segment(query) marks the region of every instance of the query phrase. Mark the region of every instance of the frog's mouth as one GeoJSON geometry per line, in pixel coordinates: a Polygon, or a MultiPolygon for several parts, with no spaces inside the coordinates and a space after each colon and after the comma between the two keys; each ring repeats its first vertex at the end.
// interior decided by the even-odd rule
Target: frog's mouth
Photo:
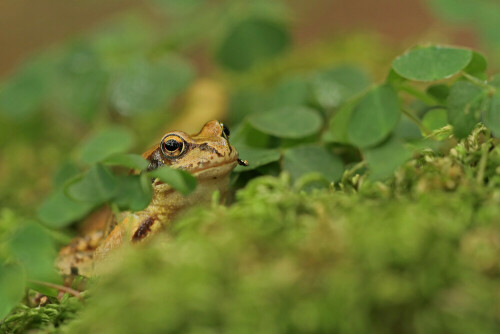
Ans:
{"type": "MultiPolygon", "coordinates": [[[[244,166],[248,166],[248,162],[246,160],[244,161],[238,158],[236,158],[231,160],[210,165],[189,170],[185,169],[181,167],[180,168],[188,171],[199,180],[208,179],[217,179],[225,176],[231,173],[231,171],[235,168],[237,164],[244,164],[244,166]]],[[[166,184],[158,179],[153,179],[153,184],[156,185],[166,184]]]]}

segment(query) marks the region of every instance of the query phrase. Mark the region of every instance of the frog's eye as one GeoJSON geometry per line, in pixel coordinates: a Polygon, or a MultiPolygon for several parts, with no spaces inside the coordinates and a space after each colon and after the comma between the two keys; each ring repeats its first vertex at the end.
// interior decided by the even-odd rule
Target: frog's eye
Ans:
{"type": "Polygon", "coordinates": [[[179,136],[175,135],[167,135],[162,139],[161,144],[161,150],[163,154],[167,157],[176,157],[180,155],[184,150],[185,144],[184,146],[184,141],[179,136]]]}
{"type": "Polygon", "coordinates": [[[221,123],[223,131],[223,135],[226,139],[229,138],[230,134],[230,130],[229,129],[226,125],[222,124],[221,123]]]}

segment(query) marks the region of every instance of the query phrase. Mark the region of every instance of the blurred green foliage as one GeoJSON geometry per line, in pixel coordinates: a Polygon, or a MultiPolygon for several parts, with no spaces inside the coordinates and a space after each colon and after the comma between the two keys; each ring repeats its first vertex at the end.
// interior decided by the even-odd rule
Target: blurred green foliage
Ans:
{"type": "MultiPolygon", "coordinates": [[[[500,129],[499,76],[490,77],[485,56],[470,49],[426,44],[412,48],[394,59],[386,46],[369,37],[350,36],[295,50],[290,29],[294,18],[285,1],[260,1],[150,0],[158,19],[124,15],[27,61],[0,84],[0,175],[0,246],[0,330],[10,333],[36,329],[53,332],[83,306],[74,296],[57,300],[57,291],[35,282],[62,283],[52,264],[57,250],[74,232],[71,227],[97,207],[108,204],[115,210],[143,210],[152,198],[151,177],[159,178],[185,195],[196,189],[196,179],[187,172],[165,168],[146,172],[147,162],[137,152],[161,137],[170,121],[180,119],[188,91],[199,79],[198,68],[226,89],[223,97],[229,101],[225,123],[231,127],[231,142],[250,166],[237,166],[231,180],[236,199],[229,209],[214,202],[211,208],[199,208],[176,223],[167,238],[141,250],[127,251],[115,270],[91,287],[92,298],[79,320],[64,329],[69,332],[203,332],[212,331],[245,332],[434,332],[498,332],[497,301],[490,292],[498,277],[496,230],[500,156],[497,146],[500,129]],[[48,304],[39,308],[29,297],[36,290],[48,296],[48,304]],[[137,169],[141,173],[130,176],[129,169],[137,169]]],[[[483,17],[482,32],[489,37],[495,3],[483,0],[471,11],[468,1],[435,1],[434,7],[458,20],[483,17]]]]}
{"type": "Polygon", "coordinates": [[[438,15],[444,19],[455,24],[466,24],[473,27],[479,32],[479,36],[484,44],[494,50],[498,50],[500,46],[500,38],[497,32],[497,25],[500,19],[500,3],[494,0],[428,0],[429,5],[435,12],[438,15]]]}
{"type": "MultiPolygon", "coordinates": [[[[71,324],[62,332],[73,333],[103,332],[115,333],[229,332],[233,333],[268,332],[412,333],[444,332],[449,333],[496,333],[499,329],[497,313],[498,298],[491,292],[498,282],[499,265],[498,258],[498,190],[477,193],[473,187],[463,187],[453,193],[439,191],[395,198],[375,184],[365,183],[356,195],[331,191],[299,192],[284,174],[280,177],[262,177],[254,180],[237,194],[237,202],[230,208],[217,206],[210,209],[196,209],[177,222],[168,240],[157,240],[143,250],[126,250],[113,273],[107,275],[91,290],[93,296],[77,322],[71,324]]],[[[420,181],[448,171],[436,166],[444,160],[431,154],[426,156],[430,163],[407,168],[399,180],[400,184],[409,183],[420,169],[427,169],[420,181]]],[[[418,192],[418,183],[404,189],[418,192]]]]}

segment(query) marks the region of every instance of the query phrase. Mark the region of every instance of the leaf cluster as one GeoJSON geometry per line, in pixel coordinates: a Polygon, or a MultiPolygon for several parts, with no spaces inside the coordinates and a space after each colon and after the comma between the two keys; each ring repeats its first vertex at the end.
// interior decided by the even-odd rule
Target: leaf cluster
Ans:
{"type": "Polygon", "coordinates": [[[393,175],[394,171],[415,153],[425,149],[433,150],[445,147],[450,140],[464,140],[480,122],[490,131],[485,136],[498,136],[499,115],[496,77],[489,78],[486,73],[487,63],[484,56],[472,50],[448,46],[430,45],[415,47],[395,59],[385,81],[378,84],[371,84],[362,70],[351,66],[341,66],[320,70],[300,76],[287,77],[273,87],[270,93],[257,93],[253,95],[233,93],[233,110],[247,104],[232,139],[243,156],[253,163],[249,169],[237,168],[241,180],[247,180],[256,174],[247,171],[257,169],[257,174],[277,173],[281,170],[287,170],[295,179],[310,172],[318,172],[329,182],[339,181],[345,170],[344,166],[359,163],[365,164],[372,180],[383,180],[393,175]],[[441,134],[450,125],[453,136],[441,134]],[[262,101],[253,105],[248,103],[250,99],[262,101]]]}

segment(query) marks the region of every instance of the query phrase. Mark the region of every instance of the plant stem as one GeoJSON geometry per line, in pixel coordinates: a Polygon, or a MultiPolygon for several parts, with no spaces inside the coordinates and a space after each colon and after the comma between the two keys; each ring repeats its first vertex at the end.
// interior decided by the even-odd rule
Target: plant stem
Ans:
{"type": "Polygon", "coordinates": [[[82,297],[80,292],[74,289],[64,286],[47,282],[35,280],[27,280],[30,282],[34,284],[35,284],[51,288],[56,289],[56,290],[65,292],[78,298],[83,302],[83,297],[82,297]]]}
{"type": "Polygon", "coordinates": [[[409,85],[399,85],[398,88],[403,91],[419,99],[429,105],[434,105],[439,103],[436,99],[429,95],[409,85]]]}
{"type": "Polygon", "coordinates": [[[483,81],[467,73],[462,71],[461,74],[468,80],[472,83],[482,88],[486,88],[487,89],[493,93],[496,91],[495,87],[488,85],[486,81],[483,81]]]}
{"type": "Polygon", "coordinates": [[[425,136],[429,135],[432,132],[428,129],[427,129],[417,117],[415,117],[411,111],[405,107],[402,107],[401,109],[403,113],[404,114],[418,126],[420,130],[424,135],[425,136]]]}

